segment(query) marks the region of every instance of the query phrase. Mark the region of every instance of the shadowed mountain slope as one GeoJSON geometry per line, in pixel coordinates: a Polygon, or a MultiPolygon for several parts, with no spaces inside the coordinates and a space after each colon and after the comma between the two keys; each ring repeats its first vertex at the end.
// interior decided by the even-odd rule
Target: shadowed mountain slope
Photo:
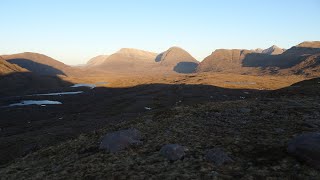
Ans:
{"type": "Polygon", "coordinates": [[[0,56],[0,76],[3,75],[4,75],[16,72],[26,72],[27,70],[15,64],[12,64],[6,61],[0,56]]]}
{"type": "Polygon", "coordinates": [[[280,48],[274,47],[274,46],[268,49],[261,53],[257,53],[257,51],[249,50],[235,50],[237,49],[230,50],[220,49],[215,51],[209,56],[202,61],[197,68],[197,72],[228,72],[244,74],[298,74],[310,76],[317,76],[317,74],[320,74],[318,66],[317,54],[320,54],[320,43],[315,41],[316,42],[304,42],[285,51],[281,54],[280,48]]]}
{"type": "Polygon", "coordinates": [[[156,57],[155,61],[159,63],[163,67],[165,67],[179,73],[191,73],[195,72],[195,70],[199,62],[186,51],[184,49],[177,47],[171,47],[166,51],[162,53],[161,53],[156,57]]]}
{"type": "Polygon", "coordinates": [[[25,53],[14,54],[10,55],[5,55],[1,56],[7,61],[13,64],[15,64],[32,72],[36,74],[43,75],[74,75],[78,73],[78,70],[69,66],[50,57],[42,54],[29,52],[25,52],[25,53]]]}

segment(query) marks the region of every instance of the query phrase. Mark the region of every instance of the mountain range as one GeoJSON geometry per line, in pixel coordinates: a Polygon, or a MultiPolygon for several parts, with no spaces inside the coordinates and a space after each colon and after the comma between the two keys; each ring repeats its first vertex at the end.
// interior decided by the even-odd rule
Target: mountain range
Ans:
{"type": "Polygon", "coordinates": [[[304,42],[285,51],[283,49],[273,46],[265,50],[262,50],[260,53],[254,50],[238,49],[219,49],[215,51],[201,62],[197,68],[196,72],[225,72],[245,74],[290,74],[313,75],[317,74],[316,76],[320,74],[320,69],[318,65],[318,59],[320,51],[320,47],[319,42],[315,41],[316,42],[304,42]]]}
{"type": "Polygon", "coordinates": [[[252,50],[242,49],[218,49],[199,63],[190,53],[179,47],[172,47],[161,53],[150,52],[131,48],[124,48],[110,55],[100,55],[90,59],[84,67],[72,67],[52,58],[42,54],[28,52],[10,55],[2,55],[0,61],[0,73],[5,74],[15,72],[23,72],[28,71],[40,75],[49,75],[80,76],[85,72],[92,71],[119,73],[140,73],[144,74],[153,73],[193,73],[216,72],[222,72],[240,74],[251,74],[255,75],[270,74],[297,74],[309,76],[316,76],[320,75],[319,57],[320,57],[320,41],[310,41],[301,43],[286,50],[278,47],[274,45],[266,49],[256,49],[252,50]]]}
{"type": "Polygon", "coordinates": [[[194,72],[199,62],[186,51],[181,48],[177,47],[172,47],[167,50],[159,54],[142,50],[135,49],[129,48],[124,48],[111,55],[100,55],[89,60],[86,66],[87,69],[94,69],[106,71],[110,72],[133,73],[150,73],[159,72],[168,73],[172,72],[183,73],[190,73],[194,72]]]}

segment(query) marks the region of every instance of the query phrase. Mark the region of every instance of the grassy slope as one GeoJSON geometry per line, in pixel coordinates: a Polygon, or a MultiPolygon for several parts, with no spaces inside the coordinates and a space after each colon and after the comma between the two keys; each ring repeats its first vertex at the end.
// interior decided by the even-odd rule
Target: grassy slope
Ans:
{"type": "Polygon", "coordinates": [[[121,124],[106,127],[93,133],[81,135],[76,139],[55,146],[40,150],[21,159],[0,171],[2,178],[15,179],[45,179],[96,178],[142,179],[144,177],[163,178],[167,179],[174,178],[209,178],[213,176],[224,179],[237,178],[248,179],[252,178],[281,177],[285,179],[295,178],[306,179],[313,177],[320,177],[320,173],[289,156],[286,152],[286,145],[289,139],[296,134],[307,131],[316,131],[317,129],[305,125],[307,120],[316,122],[319,118],[319,96],[301,98],[297,97],[271,99],[267,98],[256,100],[231,101],[220,103],[211,103],[189,106],[177,107],[155,114],[151,113],[121,124]],[[144,135],[144,142],[143,146],[129,149],[117,154],[109,154],[98,149],[99,141],[105,133],[124,128],[137,127],[144,135]],[[169,162],[159,155],[160,147],[167,143],[178,143],[188,147],[189,151],[184,159],[174,162],[169,162]],[[204,158],[205,151],[214,147],[223,147],[236,162],[220,167],[216,167],[207,162],[204,158]],[[252,111],[248,113],[241,112],[241,108],[248,108],[252,111]]]}

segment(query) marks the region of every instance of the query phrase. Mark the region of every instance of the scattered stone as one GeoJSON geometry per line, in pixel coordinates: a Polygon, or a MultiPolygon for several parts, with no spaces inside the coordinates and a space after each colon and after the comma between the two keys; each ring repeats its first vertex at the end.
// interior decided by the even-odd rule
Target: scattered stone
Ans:
{"type": "Polygon", "coordinates": [[[136,129],[132,128],[133,129],[122,130],[114,132],[107,134],[104,136],[100,145],[100,149],[103,149],[108,151],[112,153],[118,152],[127,148],[132,145],[141,145],[142,143],[142,141],[140,141],[142,137],[140,132],[136,129]]]}
{"type": "Polygon", "coordinates": [[[247,108],[241,108],[240,107],[239,112],[244,113],[250,113],[251,111],[251,109],[247,108]]]}
{"type": "Polygon", "coordinates": [[[275,133],[277,133],[279,134],[285,132],[285,130],[281,128],[276,128],[274,129],[275,133]]]}
{"type": "Polygon", "coordinates": [[[211,173],[209,175],[212,177],[218,177],[219,175],[219,173],[215,171],[211,171],[211,173]]]}
{"type": "Polygon", "coordinates": [[[211,149],[207,152],[205,156],[206,160],[212,163],[216,166],[221,166],[221,165],[233,162],[233,160],[222,150],[224,149],[218,148],[215,148],[211,149]]]}
{"type": "Polygon", "coordinates": [[[180,145],[176,144],[168,144],[166,145],[165,145],[161,148],[160,153],[162,155],[169,160],[175,161],[180,159],[185,156],[185,152],[186,148],[180,145]]]}
{"type": "Polygon", "coordinates": [[[290,141],[287,149],[288,153],[294,156],[298,159],[304,161],[308,164],[315,167],[315,168],[320,169],[320,133],[318,132],[314,132],[312,133],[307,133],[297,136],[290,141]]]}
{"type": "Polygon", "coordinates": [[[143,107],[147,110],[152,110],[152,108],[148,107],[143,107]]]}

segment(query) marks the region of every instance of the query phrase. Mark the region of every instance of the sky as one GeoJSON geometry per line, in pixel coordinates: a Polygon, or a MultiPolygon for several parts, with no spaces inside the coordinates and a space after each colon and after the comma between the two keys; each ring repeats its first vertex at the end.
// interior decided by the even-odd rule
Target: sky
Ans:
{"type": "Polygon", "coordinates": [[[135,48],[160,53],[173,46],[178,46],[186,50],[200,61],[217,49],[231,49],[235,48],[243,49],[268,48],[274,44],[285,49],[305,41],[320,40],[320,0],[314,0],[176,0],[0,0],[0,54],[10,54],[24,52],[36,52],[44,54],[70,65],[82,64],[95,56],[103,54],[111,54],[122,48],[135,48]]]}

